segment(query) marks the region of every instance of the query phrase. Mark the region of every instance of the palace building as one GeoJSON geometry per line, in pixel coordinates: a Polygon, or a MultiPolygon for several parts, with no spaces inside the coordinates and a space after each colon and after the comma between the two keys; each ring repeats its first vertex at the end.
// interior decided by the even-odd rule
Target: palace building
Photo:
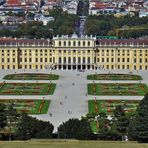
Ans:
{"type": "Polygon", "coordinates": [[[74,36],[70,38],[66,36],[67,37],[60,37],[56,36],[52,40],[38,39],[22,39],[4,38],[0,38],[0,69],[45,69],[70,70],[88,70],[100,68],[101,69],[119,69],[140,70],[148,70],[148,40],[132,39],[96,39],[92,37],[83,37],[77,38],[79,37],[74,36]]]}

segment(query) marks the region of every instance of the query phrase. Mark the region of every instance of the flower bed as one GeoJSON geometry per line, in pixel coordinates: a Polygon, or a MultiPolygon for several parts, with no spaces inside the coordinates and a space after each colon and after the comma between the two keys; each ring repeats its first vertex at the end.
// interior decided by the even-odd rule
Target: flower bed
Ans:
{"type": "Polygon", "coordinates": [[[7,75],[2,79],[9,80],[58,80],[59,78],[59,76],[54,74],[49,74],[35,73],[21,73],[19,74],[13,74],[7,75]]]}
{"type": "Polygon", "coordinates": [[[87,78],[89,80],[142,80],[142,77],[138,75],[126,74],[118,74],[115,73],[111,74],[96,74],[88,75],[87,78]]]}
{"type": "Polygon", "coordinates": [[[5,104],[7,108],[11,103],[15,109],[19,112],[26,112],[30,114],[46,114],[48,110],[50,103],[50,101],[48,100],[33,100],[29,99],[29,100],[24,99],[26,100],[18,99],[0,99],[0,103],[3,104],[5,104]]]}
{"type": "Polygon", "coordinates": [[[96,83],[94,86],[94,83],[90,83],[87,88],[88,90],[88,94],[91,95],[115,95],[119,96],[117,95],[128,96],[144,96],[147,91],[148,93],[148,88],[146,84],[141,84],[137,83],[137,84],[119,83],[103,83],[105,84],[101,83],[96,83]],[[95,90],[94,88],[95,85],[95,90]]]}
{"type": "Polygon", "coordinates": [[[0,88],[0,95],[49,95],[53,94],[56,86],[56,84],[50,83],[52,84],[44,83],[4,83],[3,87],[0,88]]]}
{"type": "Polygon", "coordinates": [[[96,111],[96,106],[97,104],[98,112],[100,113],[102,112],[107,114],[110,115],[111,115],[116,107],[117,106],[122,105],[124,107],[124,111],[127,113],[136,112],[137,106],[139,105],[139,101],[137,100],[96,100],[96,103],[94,103],[94,100],[90,100],[89,99],[88,104],[89,113],[95,113],[96,111]]]}

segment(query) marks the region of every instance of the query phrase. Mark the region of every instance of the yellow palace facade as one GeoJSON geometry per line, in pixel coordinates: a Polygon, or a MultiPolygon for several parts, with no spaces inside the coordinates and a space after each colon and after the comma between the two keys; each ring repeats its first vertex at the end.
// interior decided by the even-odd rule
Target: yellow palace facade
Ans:
{"type": "Polygon", "coordinates": [[[74,37],[69,38],[67,37],[55,37],[51,40],[43,40],[35,39],[37,40],[29,39],[20,39],[4,38],[0,38],[0,69],[45,69],[68,70],[85,70],[98,69],[96,68],[103,69],[118,69],[141,70],[148,70],[148,40],[136,40],[114,39],[101,39],[97,40],[92,37],[80,37],[82,38],[74,37]]]}

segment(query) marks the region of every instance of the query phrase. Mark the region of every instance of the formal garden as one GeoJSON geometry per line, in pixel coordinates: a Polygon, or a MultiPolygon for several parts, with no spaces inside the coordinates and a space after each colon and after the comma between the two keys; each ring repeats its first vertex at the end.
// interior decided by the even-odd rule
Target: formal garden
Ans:
{"type": "Polygon", "coordinates": [[[57,84],[51,83],[7,83],[3,82],[5,83],[0,83],[0,95],[52,95],[54,92],[56,85],[57,84]]]}
{"type": "Polygon", "coordinates": [[[88,101],[88,105],[89,113],[96,113],[94,112],[102,113],[106,113],[108,115],[112,115],[113,111],[115,110],[118,105],[119,107],[119,105],[124,107],[124,109],[125,113],[129,113],[128,114],[136,111],[137,107],[139,104],[139,100],[97,100],[93,99],[95,100],[90,100],[88,101]]]}
{"type": "Polygon", "coordinates": [[[38,73],[20,73],[18,74],[11,74],[7,75],[2,79],[9,80],[58,80],[59,78],[59,76],[54,74],[50,74],[38,73]]]}
{"type": "Polygon", "coordinates": [[[142,80],[142,77],[140,75],[126,74],[121,74],[114,73],[110,74],[96,74],[88,75],[87,78],[89,80],[142,80]]]}
{"type": "Polygon", "coordinates": [[[107,95],[115,96],[113,95],[119,96],[117,95],[122,96],[143,96],[148,92],[148,88],[146,84],[138,83],[97,83],[93,82],[93,83],[88,84],[87,88],[88,90],[88,94],[91,95],[104,95],[109,96],[107,95]]]}
{"type": "Polygon", "coordinates": [[[15,109],[19,112],[24,112],[30,114],[46,114],[48,110],[50,104],[50,100],[40,99],[40,100],[24,99],[26,100],[20,99],[0,99],[0,104],[4,104],[6,107],[7,109],[9,105],[12,105],[14,109],[15,109]]]}
{"type": "MultiPolygon", "coordinates": [[[[136,113],[136,111],[140,101],[138,100],[99,100],[93,99],[95,100],[89,100],[88,102],[88,106],[89,114],[103,114],[107,116],[113,116],[114,114],[115,109],[119,106],[122,106],[124,113],[128,115],[129,116],[131,116],[136,113]]],[[[91,128],[94,133],[97,133],[99,129],[99,124],[98,120],[91,120],[90,123],[91,128]]]]}

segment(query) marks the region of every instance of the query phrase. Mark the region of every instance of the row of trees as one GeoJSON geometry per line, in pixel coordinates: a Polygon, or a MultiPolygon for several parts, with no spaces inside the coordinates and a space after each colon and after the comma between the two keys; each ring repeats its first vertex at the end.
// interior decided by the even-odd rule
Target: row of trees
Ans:
{"type": "Polygon", "coordinates": [[[117,18],[112,15],[101,15],[99,16],[88,16],[86,22],[86,34],[91,35],[98,35],[96,34],[103,35],[118,35],[122,37],[129,38],[134,38],[142,36],[147,35],[147,31],[145,31],[145,28],[143,29],[138,30],[138,34],[137,35],[137,30],[132,30],[132,33],[131,30],[125,31],[120,32],[120,34],[118,34],[118,29],[123,28],[126,26],[130,27],[134,26],[138,26],[147,24],[148,20],[148,17],[139,18],[138,16],[131,17],[127,15],[127,16],[117,18]]]}
{"type": "MultiPolygon", "coordinates": [[[[113,114],[111,118],[108,118],[107,114],[101,113],[87,114],[87,116],[82,118],[81,120],[77,119],[70,119],[67,121],[61,124],[58,128],[58,138],[63,138],[65,139],[72,138],[84,140],[89,139],[114,140],[135,140],[141,142],[148,142],[148,92],[140,103],[136,113],[126,114],[125,110],[125,106],[119,106],[115,109],[113,114]],[[93,134],[89,124],[93,121],[97,121],[98,125],[98,130],[97,134],[93,134]]],[[[0,105],[0,135],[1,135],[0,139],[11,139],[13,136],[13,139],[19,139],[42,138],[52,138],[53,130],[53,126],[50,122],[46,122],[38,120],[29,116],[25,113],[18,113],[11,105],[6,109],[5,105],[0,105]]]]}
{"type": "Polygon", "coordinates": [[[18,112],[14,109],[12,104],[9,105],[8,108],[2,104],[0,104],[0,139],[4,140],[8,140],[15,139],[24,140],[32,138],[50,138],[52,137],[53,129],[54,129],[53,125],[49,122],[42,121],[35,118],[29,116],[25,113],[20,113],[18,112]]]}

